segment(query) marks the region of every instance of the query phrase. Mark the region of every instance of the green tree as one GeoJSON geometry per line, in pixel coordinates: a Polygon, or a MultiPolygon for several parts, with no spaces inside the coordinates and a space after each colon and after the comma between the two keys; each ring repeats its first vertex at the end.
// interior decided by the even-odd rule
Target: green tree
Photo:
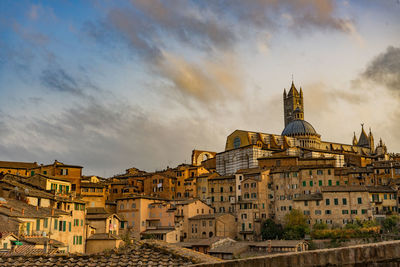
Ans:
{"type": "Polygon", "coordinates": [[[399,221],[399,217],[395,215],[393,215],[386,218],[385,219],[382,223],[382,225],[385,231],[388,232],[397,232],[397,225],[399,221]]]}
{"type": "Polygon", "coordinates": [[[283,234],[284,239],[300,239],[304,238],[305,234],[309,233],[310,231],[309,226],[307,222],[307,218],[301,211],[297,209],[293,209],[290,213],[286,214],[284,219],[285,225],[284,232],[284,236],[283,234]]]}
{"type": "Polygon", "coordinates": [[[277,239],[281,239],[283,235],[283,228],[281,224],[277,224],[271,219],[266,219],[268,220],[264,221],[261,227],[261,233],[263,240],[277,239]]]}
{"type": "Polygon", "coordinates": [[[326,223],[320,222],[318,222],[313,225],[313,230],[324,230],[328,229],[328,225],[326,223]]]}

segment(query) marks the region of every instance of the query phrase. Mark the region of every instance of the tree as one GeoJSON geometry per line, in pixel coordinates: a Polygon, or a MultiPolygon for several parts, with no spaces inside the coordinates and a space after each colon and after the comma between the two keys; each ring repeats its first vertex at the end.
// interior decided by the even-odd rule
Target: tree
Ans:
{"type": "Polygon", "coordinates": [[[385,219],[382,223],[382,225],[385,231],[390,232],[397,231],[397,224],[399,221],[399,217],[395,215],[393,215],[386,218],[385,219]]]}
{"type": "Polygon", "coordinates": [[[305,234],[309,233],[310,230],[307,222],[307,218],[300,210],[294,209],[290,212],[291,213],[286,214],[284,220],[285,221],[284,236],[283,234],[284,239],[300,239],[304,238],[305,234]]]}
{"type": "Polygon", "coordinates": [[[316,222],[313,226],[313,230],[324,230],[328,229],[328,225],[326,223],[322,222],[316,222]]]}
{"type": "Polygon", "coordinates": [[[283,228],[281,224],[277,224],[271,219],[266,219],[268,220],[264,221],[261,227],[261,231],[262,239],[264,240],[277,239],[281,239],[283,235],[283,228]]]}

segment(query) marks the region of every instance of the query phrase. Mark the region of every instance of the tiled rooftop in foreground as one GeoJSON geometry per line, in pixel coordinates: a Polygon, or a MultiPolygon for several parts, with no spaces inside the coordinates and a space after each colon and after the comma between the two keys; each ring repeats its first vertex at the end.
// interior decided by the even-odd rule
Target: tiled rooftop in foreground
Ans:
{"type": "Polygon", "coordinates": [[[123,247],[118,250],[91,255],[67,255],[63,254],[43,255],[37,255],[23,256],[15,254],[12,256],[0,256],[0,266],[8,267],[9,266],[27,267],[36,266],[47,267],[45,266],[59,267],[86,266],[84,267],[113,266],[117,267],[140,266],[187,266],[198,263],[212,263],[221,261],[221,260],[195,251],[178,247],[159,241],[149,241],[147,242],[138,242],[128,247],[123,247]]]}

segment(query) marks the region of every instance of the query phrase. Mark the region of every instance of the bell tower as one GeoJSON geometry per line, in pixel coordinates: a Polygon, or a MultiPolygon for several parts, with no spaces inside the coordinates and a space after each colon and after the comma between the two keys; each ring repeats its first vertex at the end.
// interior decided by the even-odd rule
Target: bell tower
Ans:
{"type": "Polygon", "coordinates": [[[291,122],[295,120],[304,120],[304,111],[303,92],[301,86],[300,88],[300,92],[297,90],[294,84],[293,79],[292,82],[290,89],[288,93],[286,93],[286,89],[284,89],[283,97],[284,109],[284,119],[285,127],[291,122]]]}

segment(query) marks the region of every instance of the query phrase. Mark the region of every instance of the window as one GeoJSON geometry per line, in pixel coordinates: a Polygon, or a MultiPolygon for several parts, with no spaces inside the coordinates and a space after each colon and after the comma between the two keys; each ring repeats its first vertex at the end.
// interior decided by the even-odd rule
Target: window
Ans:
{"type": "Polygon", "coordinates": [[[357,214],[357,210],[351,210],[351,214],[357,214]]]}
{"type": "Polygon", "coordinates": [[[327,206],[330,205],[330,199],[326,199],[326,204],[327,206]]]}
{"type": "MultiPolygon", "coordinates": [[[[357,200],[358,204],[362,204],[362,198],[360,196],[357,200]]],[[[386,194],[385,193],[385,195],[386,195],[386,194]]]]}
{"type": "Polygon", "coordinates": [[[362,209],[362,214],[366,214],[367,212],[367,210],[366,209],[362,209]]]}
{"type": "Polygon", "coordinates": [[[235,137],[234,140],[234,148],[236,149],[240,147],[241,143],[241,141],[239,137],[235,137]]]}
{"type": "Polygon", "coordinates": [[[348,214],[348,210],[342,210],[342,214],[348,214]]]}
{"type": "Polygon", "coordinates": [[[319,186],[322,186],[323,184],[322,180],[319,180],[319,186]]]}
{"type": "Polygon", "coordinates": [[[54,222],[54,230],[57,230],[58,228],[58,219],[55,219],[54,222]]]}
{"type": "Polygon", "coordinates": [[[36,222],[36,231],[40,231],[40,219],[37,219],[36,222]]]}
{"type": "Polygon", "coordinates": [[[135,209],[136,207],[136,203],[133,203],[131,206],[132,209],[135,209]]]}
{"type": "Polygon", "coordinates": [[[71,222],[69,222],[68,225],[69,232],[71,232],[71,222]]]}
{"type": "Polygon", "coordinates": [[[61,169],[61,175],[68,175],[68,169],[61,169]]]}
{"type": "Polygon", "coordinates": [[[309,174],[311,177],[312,173],[312,170],[309,170],[309,174]]]}
{"type": "Polygon", "coordinates": [[[338,205],[339,203],[338,199],[336,197],[334,200],[334,205],[338,205]]]}
{"type": "Polygon", "coordinates": [[[304,206],[308,206],[308,201],[304,201],[304,206]]]}
{"type": "Polygon", "coordinates": [[[328,180],[328,185],[331,186],[332,186],[332,180],[328,180]]]}
{"type": "Polygon", "coordinates": [[[343,205],[347,205],[347,200],[348,199],[344,198],[342,200],[343,205]]]}
{"type": "Polygon", "coordinates": [[[331,210],[325,210],[325,214],[330,215],[331,214],[331,210]]]}
{"type": "Polygon", "coordinates": [[[209,224],[210,227],[213,226],[213,220],[212,222],[210,219],[209,224]]]}
{"type": "Polygon", "coordinates": [[[230,192],[233,192],[233,188],[234,187],[230,186],[230,192]]]}
{"type": "Polygon", "coordinates": [[[317,175],[323,175],[323,170],[317,170],[317,175]]]}
{"type": "Polygon", "coordinates": [[[321,210],[315,210],[315,215],[321,215],[321,213],[322,215],[321,210]]]}
{"type": "Polygon", "coordinates": [[[223,192],[223,187],[221,187],[220,190],[220,192],[223,192]]]}
{"type": "Polygon", "coordinates": [[[328,169],[328,175],[331,175],[331,169],[328,169]]]}
{"type": "Polygon", "coordinates": [[[122,203],[120,206],[120,210],[123,210],[124,209],[124,205],[122,203]]]}
{"type": "Polygon", "coordinates": [[[387,197],[387,194],[384,194],[384,198],[386,201],[387,197]]]}
{"type": "Polygon", "coordinates": [[[303,181],[302,184],[304,188],[306,185],[306,181],[303,181]]]}
{"type": "Polygon", "coordinates": [[[305,210],[304,213],[304,215],[310,215],[310,211],[309,210],[305,210]]]}
{"type": "Polygon", "coordinates": [[[43,227],[46,228],[48,228],[48,218],[45,218],[44,221],[43,227]]]}
{"type": "Polygon", "coordinates": [[[211,188],[211,193],[214,193],[214,188],[211,188]]]}
{"type": "Polygon", "coordinates": [[[336,185],[339,186],[340,185],[340,181],[336,181],[336,185]]]}
{"type": "Polygon", "coordinates": [[[225,201],[224,200],[223,196],[220,197],[221,202],[225,201]]]}
{"type": "Polygon", "coordinates": [[[252,227],[252,224],[250,222],[249,224],[249,229],[253,228],[252,227]]]}

